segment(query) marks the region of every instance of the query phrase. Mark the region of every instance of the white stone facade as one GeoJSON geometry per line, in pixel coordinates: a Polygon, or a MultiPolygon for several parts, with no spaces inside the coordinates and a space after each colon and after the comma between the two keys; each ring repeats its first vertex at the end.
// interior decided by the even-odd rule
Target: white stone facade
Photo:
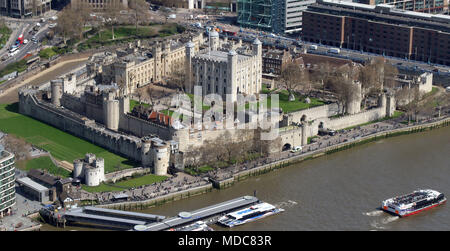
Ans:
{"type": "Polygon", "coordinates": [[[74,163],[73,178],[77,178],[83,180],[87,186],[98,186],[101,182],[105,181],[104,166],[104,158],[96,158],[95,154],[87,153],[84,159],[75,160],[74,163]]]}
{"type": "MultiPolygon", "coordinates": [[[[225,100],[227,94],[231,94],[232,102],[237,101],[237,93],[250,95],[259,93],[262,87],[262,47],[261,42],[257,39],[253,42],[251,54],[239,54],[234,49],[227,52],[220,49],[218,33],[211,31],[210,48],[202,51],[195,55],[192,55],[189,49],[186,50],[186,63],[190,63],[191,67],[186,67],[191,70],[194,85],[202,86],[202,95],[214,93],[220,95],[225,100]]],[[[189,48],[192,45],[188,44],[185,46],[189,48]]]]}

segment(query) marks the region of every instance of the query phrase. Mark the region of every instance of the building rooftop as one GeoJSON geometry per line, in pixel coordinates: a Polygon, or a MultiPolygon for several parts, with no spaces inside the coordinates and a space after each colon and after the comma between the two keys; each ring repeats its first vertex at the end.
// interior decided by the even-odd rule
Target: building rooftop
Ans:
{"type": "Polygon", "coordinates": [[[33,169],[28,172],[27,176],[36,180],[41,181],[44,183],[49,185],[50,186],[54,186],[59,179],[59,178],[50,174],[39,169],[33,169]]]}
{"type": "Polygon", "coordinates": [[[353,15],[362,16],[375,22],[385,22],[391,24],[401,24],[411,26],[425,27],[450,32],[450,16],[435,14],[430,14],[418,12],[397,9],[390,5],[386,4],[375,5],[370,5],[344,1],[334,0],[317,0],[317,4],[310,5],[306,11],[314,11],[314,9],[319,8],[323,10],[327,10],[326,13],[334,15],[343,15],[340,11],[353,15]]]}
{"type": "Polygon", "coordinates": [[[25,177],[17,180],[17,182],[21,184],[29,187],[37,191],[42,192],[46,191],[49,189],[45,187],[34,181],[27,177],[25,177]]]}
{"type": "Polygon", "coordinates": [[[238,57],[238,61],[246,60],[246,59],[250,57],[251,56],[246,55],[238,54],[233,50],[232,50],[228,52],[222,51],[217,51],[219,50],[209,52],[208,50],[207,50],[200,53],[193,57],[196,58],[208,60],[213,60],[223,62],[227,62],[228,60],[228,55],[237,55],[238,57]]]}

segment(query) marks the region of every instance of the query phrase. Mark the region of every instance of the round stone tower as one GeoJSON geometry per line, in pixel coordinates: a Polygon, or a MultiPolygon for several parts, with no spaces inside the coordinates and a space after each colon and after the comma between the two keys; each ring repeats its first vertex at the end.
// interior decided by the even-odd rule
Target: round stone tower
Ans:
{"type": "Polygon", "coordinates": [[[85,156],[85,160],[84,160],[86,163],[91,164],[94,162],[96,156],[95,155],[91,153],[87,153],[85,156]]]}
{"type": "Polygon", "coordinates": [[[119,126],[119,115],[120,107],[119,100],[104,100],[103,103],[104,123],[104,124],[108,129],[112,130],[117,131],[119,126]]]}
{"type": "Polygon", "coordinates": [[[302,146],[307,145],[307,129],[308,123],[305,121],[302,122],[302,126],[301,135],[302,133],[301,142],[302,142],[301,144],[302,146]]]}
{"type": "Polygon", "coordinates": [[[144,137],[143,139],[142,137],[141,155],[141,160],[143,167],[152,165],[153,159],[152,161],[151,147],[151,142],[150,138],[146,137],[144,137]]]}
{"type": "Polygon", "coordinates": [[[257,38],[253,41],[252,45],[252,49],[253,53],[254,56],[258,56],[261,57],[262,55],[262,45],[261,41],[257,38]]]}
{"type": "Polygon", "coordinates": [[[79,160],[74,160],[73,164],[74,168],[73,171],[73,178],[77,178],[79,179],[83,178],[83,162],[79,160]]]}
{"type": "Polygon", "coordinates": [[[168,148],[169,148],[168,144],[164,143],[156,143],[153,145],[154,157],[154,171],[155,175],[167,175],[167,169],[168,171],[170,153],[168,148]]]}
{"type": "Polygon", "coordinates": [[[355,93],[347,101],[347,113],[350,114],[355,114],[360,112],[361,111],[362,93],[361,84],[358,82],[356,82],[352,84],[355,93]]]}
{"type": "Polygon", "coordinates": [[[232,91],[228,93],[231,93],[232,97],[232,102],[235,102],[237,99],[237,88],[236,84],[237,80],[237,66],[238,62],[237,61],[238,55],[234,50],[230,50],[227,57],[228,61],[227,70],[227,80],[228,78],[227,85],[227,90],[231,90],[232,91]]]}
{"type": "Polygon", "coordinates": [[[51,80],[51,92],[52,92],[51,96],[52,104],[56,106],[61,106],[60,101],[62,97],[63,91],[63,84],[62,79],[57,79],[55,80],[51,80]]]}
{"type": "Polygon", "coordinates": [[[192,93],[193,80],[192,67],[192,57],[194,56],[195,44],[192,42],[188,42],[185,47],[186,47],[185,50],[186,55],[185,56],[185,74],[186,72],[185,79],[185,84],[186,90],[188,93],[192,93]]]}
{"type": "Polygon", "coordinates": [[[99,178],[100,182],[101,182],[105,181],[104,168],[104,159],[100,157],[98,157],[99,158],[96,158],[95,162],[95,166],[98,170],[99,172],[99,178]]]}
{"type": "Polygon", "coordinates": [[[211,51],[213,51],[218,50],[219,46],[219,33],[216,31],[211,31],[210,34],[210,45],[211,51]]]}

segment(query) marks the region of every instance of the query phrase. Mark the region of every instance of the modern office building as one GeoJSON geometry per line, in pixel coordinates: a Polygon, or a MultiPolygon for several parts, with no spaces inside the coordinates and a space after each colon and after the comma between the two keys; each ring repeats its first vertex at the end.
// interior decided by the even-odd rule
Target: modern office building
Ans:
{"type": "Polygon", "coordinates": [[[9,152],[4,149],[3,145],[0,145],[0,218],[7,214],[11,213],[11,208],[15,205],[16,201],[15,200],[15,155],[9,152]]]}
{"type": "Polygon", "coordinates": [[[237,5],[238,18],[237,23],[243,27],[253,28],[276,33],[296,33],[301,31],[302,23],[302,12],[306,10],[307,6],[315,2],[315,0],[237,0],[237,5]]]}
{"type": "Polygon", "coordinates": [[[0,0],[0,12],[2,15],[9,16],[17,18],[25,18],[34,16],[38,16],[50,10],[51,8],[51,0],[0,0]]]}
{"type": "Polygon", "coordinates": [[[73,7],[77,7],[81,5],[87,5],[95,11],[96,10],[102,10],[107,7],[111,5],[116,5],[117,7],[121,7],[125,9],[128,8],[128,0],[71,0],[71,6],[73,7]]]}
{"type": "Polygon", "coordinates": [[[429,13],[437,13],[442,12],[448,10],[449,6],[449,0],[425,0],[427,1],[421,0],[354,0],[352,2],[372,5],[385,4],[391,5],[398,9],[414,11],[429,13]]]}
{"type": "Polygon", "coordinates": [[[392,6],[381,4],[376,6],[356,3],[326,0],[318,0],[316,4],[311,5],[303,14],[303,40],[342,48],[346,48],[384,55],[446,65],[450,65],[450,16],[439,14],[432,14],[401,10],[396,9],[392,6]]]}

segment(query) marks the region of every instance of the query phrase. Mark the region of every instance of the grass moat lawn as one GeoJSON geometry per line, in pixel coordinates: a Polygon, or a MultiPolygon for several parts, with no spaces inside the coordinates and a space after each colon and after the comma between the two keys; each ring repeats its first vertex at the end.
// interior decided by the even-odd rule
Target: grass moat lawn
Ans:
{"type": "Polygon", "coordinates": [[[135,178],[131,178],[123,181],[117,182],[114,184],[103,183],[98,186],[93,187],[85,186],[87,185],[82,185],[82,189],[86,190],[85,191],[93,193],[98,192],[122,191],[126,189],[134,188],[145,185],[149,185],[155,183],[161,182],[167,179],[169,177],[164,176],[160,176],[152,174],[148,174],[135,178]]]}
{"type": "MultiPolygon", "coordinates": [[[[264,100],[262,104],[265,109],[272,107],[272,99],[271,95],[278,95],[279,103],[279,108],[281,108],[284,113],[288,113],[297,111],[314,107],[326,104],[321,100],[316,98],[309,97],[310,101],[309,105],[305,100],[307,97],[294,92],[295,100],[293,101],[289,101],[289,94],[287,90],[277,91],[278,90],[269,91],[263,84],[262,94],[267,94],[267,100],[264,100]]],[[[250,108],[250,105],[248,102],[245,106],[246,110],[250,108]]],[[[260,101],[256,104],[258,110],[260,101]]],[[[261,95],[260,98],[261,100],[261,95]]]]}
{"type": "Polygon", "coordinates": [[[174,23],[170,23],[166,24],[156,24],[145,26],[138,26],[138,29],[136,31],[136,27],[131,25],[127,26],[120,26],[114,27],[114,38],[113,40],[112,32],[110,27],[103,29],[99,31],[93,36],[78,45],[78,50],[83,50],[93,48],[97,48],[103,46],[113,45],[117,43],[126,42],[133,42],[137,39],[145,39],[159,37],[164,37],[184,32],[185,28],[184,27],[174,23]]]}
{"type": "Polygon", "coordinates": [[[50,158],[51,157],[46,156],[42,156],[42,157],[35,158],[30,160],[20,160],[16,162],[16,166],[17,168],[25,171],[29,171],[33,169],[37,169],[46,170],[51,174],[57,176],[64,177],[62,178],[70,177],[71,173],[71,172],[68,171],[55,165],[50,158]]]}
{"type": "Polygon", "coordinates": [[[137,165],[135,162],[110,152],[105,149],[51,126],[27,116],[18,113],[18,103],[12,104],[0,104],[0,131],[11,134],[23,139],[27,142],[45,150],[50,152],[54,158],[61,160],[65,160],[71,163],[76,159],[83,158],[86,153],[92,153],[105,159],[105,172],[107,173],[124,169],[131,168],[137,165]]]}

